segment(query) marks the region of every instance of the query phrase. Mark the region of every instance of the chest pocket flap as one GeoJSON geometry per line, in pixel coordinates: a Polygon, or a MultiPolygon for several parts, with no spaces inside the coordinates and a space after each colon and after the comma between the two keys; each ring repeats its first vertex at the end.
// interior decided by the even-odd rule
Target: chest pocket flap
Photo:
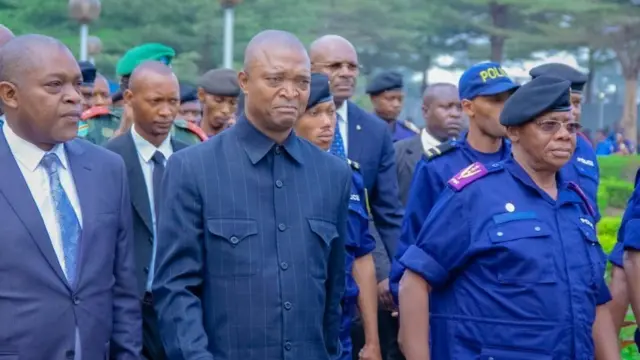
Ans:
{"type": "Polygon", "coordinates": [[[331,245],[332,240],[338,237],[338,233],[335,224],[324,220],[314,219],[308,219],[309,224],[311,231],[320,237],[327,246],[331,245]]]}
{"type": "Polygon", "coordinates": [[[551,234],[551,229],[543,222],[537,219],[529,219],[525,220],[511,221],[502,223],[494,227],[490,232],[490,238],[493,243],[501,243],[526,238],[534,238],[550,236],[551,234]]]}
{"type": "Polygon", "coordinates": [[[230,245],[235,246],[249,237],[258,233],[257,221],[250,219],[207,219],[207,227],[210,233],[216,236],[224,239],[229,242],[230,245]]]}

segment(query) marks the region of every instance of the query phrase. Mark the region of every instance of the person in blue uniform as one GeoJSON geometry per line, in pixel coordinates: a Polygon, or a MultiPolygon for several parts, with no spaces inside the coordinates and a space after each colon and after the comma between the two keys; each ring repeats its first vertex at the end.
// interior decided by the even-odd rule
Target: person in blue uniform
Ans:
{"type": "MultiPolygon", "coordinates": [[[[618,234],[618,242],[623,244],[626,257],[623,264],[626,278],[631,280],[627,282],[628,288],[628,293],[632,309],[636,319],[640,319],[640,282],[636,281],[640,278],[640,188],[638,185],[640,178],[640,170],[638,170],[635,179],[635,188],[627,204],[621,223],[618,234]]],[[[637,329],[634,338],[636,345],[640,345],[640,335],[637,329]]]]}
{"type": "MultiPolygon", "coordinates": [[[[596,153],[590,141],[583,134],[578,132],[575,151],[571,160],[563,169],[567,176],[574,179],[584,191],[596,213],[596,226],[601,218],[597,202],[597,194],[599,182],[599,168],[596,153]]],[[[615,326],[620,331],[629,306],[629,298],[625,273],[623,266],[623,243],[619,237],[618,241],[609,256],[609,260],[612,265],[610,290],[613,300],[606,305],[612,315],[615,326]]],[[[551,76],[570,81],[571,85],[571,97],[572,111],[575,121],[580,122],[581,117],[583,90],[588,78],[585,74],[570,66],[558,63],[548,63],[534,68],[529,72],[533,79],[538,76],[551,76]]]]}
{"type": "Polygon", "coordinates": [[[602,305],[611,299],[604,280],[606,257],[596,237],[594,211],[587,197],[576,183],[568,180],[560,170],[572,157],[580,124],[571,119],[570,81],[541,76],[524,85],[514,93],[506,103],[500,117],[512,145],[512,156],[501,162],[491,164],[473,163],[450,179],[445,190],[427,219],[415,243],[399,259],[406,269],[400,285],[400,313],[429,315],[401,317],[401,344],[407,360],[426,359],[517,359],[521,360],[602,359],[620,358],[614,324],[599,320],[602,305]]]}
{"type": "MultiPolygon", "coordinates": [[[[365,330],[366,344],[359,354],[360,359],[373,360],[381,360],[380,346],[378,337],[376,276],[374,262],[371,253],[375,248],[375,240],[371,235],[368,228],[369,224],[365,202],[366,197],[362,175],[358,163],[348,160],[352,170],[351,194],[349,202],[348,227],[349,236],[346,242],[346,278],[345,291],[342,301],[342,320],[340,332],[340,338],[342,350],[339,360],[352,360],[351,326],[358,306],[365,330]]],[[[323,150],[329,151],[333,138],[337,119],[335,106],[330,88],[328,75],[320,73],[312,73],[311,78],[309,101],[307,105],[306,111],[296,123],[295,130],[297,135],[308,140],[323,150]]]]}
{"type": "Polygon", "coordinates": [[[416,125],[409,121],[397,120],[402,110],[404,100],[403,89],[403,75],[395,71],[384,71],[374,77],[367,86],[366,91],[370,98],[373,105],[375,114],[386,122],[389,126],[392,136],[393,143],[394,142],[420,134],[420,130],[416,125]]]}
{"type": "Polygon", "coordinates": [[[506,129],[499,122],[499,117],[505,102],[518,85],[512,81],[499,64],[488,62],[472,66],[463,74],[459,82],[459,91],[463,110],[470,120],[468,133],[461,135],[460,140],[454,140],[443,143],[429,150],[426,156],[421,159],[416,168],[404,216],[401,235],[398,242],[397,249],[390,272],[390,286],[393,297],[397,300],[398,286],[403,270],[398,260],[410,245],[414,244],[422,225],[427,218],[440,194],[446,186],[446,182],[459,171],[475,162],[488,163],[500,161],[508,157],[510,153],[509,145],[504,139],[506,129]]]}

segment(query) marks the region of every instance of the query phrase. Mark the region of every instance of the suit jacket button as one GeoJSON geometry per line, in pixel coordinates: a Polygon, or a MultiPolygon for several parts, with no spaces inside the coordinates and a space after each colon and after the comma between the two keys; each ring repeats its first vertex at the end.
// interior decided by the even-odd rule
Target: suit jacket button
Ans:
{"type": "Polygon", "coordinates": [[[290,342],[286,342],[284,345],[284,349],[287,351],[290,351],[292,348],[292,344],[290,342]]]}
{"type": "Polygon", "coordinates": [[[75,305],[79,305],[81,301],[80,301],[79,297],[75,296],[73,298],[73,302],[75,305]]]}
{"type": "Polygon", "coordinates": [[[238,237],[234,236],[233,235],[230,239],[230,242],[233,244],[238,244],[239,240],[238,237]]]}
{"type": "Polygon", "coordinates": [[[149,273],[149,267],[144,267],[144,269],[143,269],[146,275],[147,274],[149,273]]]}

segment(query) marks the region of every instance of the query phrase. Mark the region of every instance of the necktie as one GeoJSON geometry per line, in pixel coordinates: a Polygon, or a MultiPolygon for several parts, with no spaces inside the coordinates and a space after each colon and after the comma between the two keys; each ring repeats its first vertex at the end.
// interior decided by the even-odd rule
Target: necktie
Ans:
{"type": "Polygon", "coordinates": [[[343,121],[341,115],[337,114],[336,128],[333,141],[330,149],[331,153],[343,159],[347,158],[343,140],[340,130],[339,122],[343,121]]]}
{"type": "Polygon", "coordinates": [[[156,151],[153,155],[151,159],[154,163],[152,179],[153,189],[154,205],[154,213],[156,221],[158,216],[158,208],[160,201],[161,180],[164,174],[165,166],[165,157],[160,151],[156,151]]]}
{"type": "Polygon", "coordinates": [[[61,184],[58,170],[61,164],[58,156],[54,153],[46,153],[41,162],[41,164],[48,174],[51,194],[56,214],[56,218],[59,224],[67,278],[70,284],[73,284],[76,278],[78,245],[81,233],[81,229],[79,221],[71,203],[64,189],[61,184]]]}

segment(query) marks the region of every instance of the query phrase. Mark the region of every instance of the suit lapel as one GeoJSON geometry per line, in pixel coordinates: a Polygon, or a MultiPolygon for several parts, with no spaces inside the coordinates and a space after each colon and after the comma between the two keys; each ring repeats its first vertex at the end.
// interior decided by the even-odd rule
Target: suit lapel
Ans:
{"type": "Polygon", "coordinates": [[[355,105],[350,102],[347,103],[348,139],[348,158],[357,162],[362,163],[361,155],[363,151],[363,147],[367,142],[365,138],[365,125],[362,117],[355,105]]]}
{"type": "Polygon", "coordinates": [[[132,203],[135,210],[138,214],[149,231],[153,234],[153,229],[148,191],[140,163],[139,156],[130,132],[125,135],[125,138],[123,144],[123,158],[127,168],[128,177],[131,189],[130,194],[132,203]]]}
{"type": "Polygon", "coordinates": [[[94,196],[97,190],[95,186],[95,182],[92,176],[92,166],[91,159],[87,159],[84,154],[84,150],[78,140],[73,140],[65,144],[65,148],[71,173],[74,181],[82,213],[82,227],[81,238],[79,244],[79,257],[77,263],[77,270],[78,278],[74,284],[79,284],[82,279],[83,272],[82,269],[85,263],[86,252],[91,245],[89,242],[91,238],[93,222],[97,219],[98,212],[97,203],[94,196]]]}
{"type": "Polygon", "coordinates": [[[33,198],[15,159],[7,143],[3,132],[0,130],[0,168],[2,168],[2,174],[0,177],[0,192],[6,199],[16,214],[21,220],[23,224],[45,259],[64,284],[69,287],[68,283],[60,265],[44,223],[36,204],[33,198]]]}

